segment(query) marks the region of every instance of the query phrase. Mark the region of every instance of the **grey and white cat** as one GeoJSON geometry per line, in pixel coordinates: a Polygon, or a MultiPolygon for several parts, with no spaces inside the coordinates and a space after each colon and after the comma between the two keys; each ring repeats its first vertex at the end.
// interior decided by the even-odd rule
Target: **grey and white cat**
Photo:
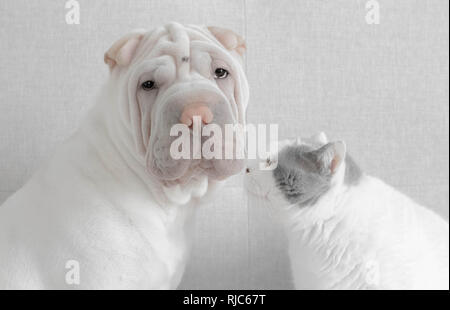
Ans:
{"type": "Polygon", "coordinates": [[[345,144],[341,141],[328,143],[326,136],[322,133],[308,140],[284,142],[277,156],[267,159],[267,165],[277,165],[274,170],[260,170],[258,166],[247,168],[246,184],[249,191],[268,200],[273,207],[278,210],[285,224],[289,242],[289,252],[294,284],[297,289],[449,289],[449,226],[447,222],[430,210],[418,204],[403,194],[376,178],[364,174],[347,154],[345,144]]]}

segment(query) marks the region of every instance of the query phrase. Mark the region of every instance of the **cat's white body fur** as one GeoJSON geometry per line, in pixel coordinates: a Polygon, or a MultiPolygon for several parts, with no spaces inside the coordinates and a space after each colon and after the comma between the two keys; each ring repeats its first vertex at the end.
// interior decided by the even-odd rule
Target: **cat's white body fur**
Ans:
{"type": "Polygon", "coordinates": [[[313,207],[302,209],[291,208],[285,213],[290,249],[291,264],[296,288],[347,289],[449,289],[449,234],[448,223],[431,211],[421,206],[380,180],[369,176],[364,176],[359,185],[352,187],[342,187],[338,190],[329,192],[313,207]]]}
{"type": "Polygon", "coordinates": [[[295,288],[300,289],[449,289],[449,225],[445,220],[430,210],[416,203],[406,196],[380,180],[363,174],[357,185],[345,185],[344,180],[345,162],[343,161],[333,179],[331,188],[314,205],[302,207],[288,203],[279,189],[277,189],[271,172],[253,170],[247,177],[247,185],[250,191],[267,199],[284,221],[289,242],[289,253],[295,288]]]}

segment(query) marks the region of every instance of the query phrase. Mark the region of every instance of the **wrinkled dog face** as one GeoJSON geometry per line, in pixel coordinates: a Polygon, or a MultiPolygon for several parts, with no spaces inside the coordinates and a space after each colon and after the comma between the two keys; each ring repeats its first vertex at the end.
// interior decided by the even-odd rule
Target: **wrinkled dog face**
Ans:
{"type": "MultiPolygon", "coordinates": [[[[129,115],[138,155],[145,157],[147,171],[166,184],[182,182],[202,173],[213,179],[222,179],[239,172],[245,164],[243,160],[231,159],[193,159],[192,132],[193,116],[200,116],[203,124],[215,123],[224,131],[224,124],[244,124],[248,93],[247,82],[240,61],[245,48],[242,38],[228,30],[210,27],[184,26],[173,23],[150,32],[137,31],[117,41],[105,55],[105,60],[110,66],[113,74],[122,75],[128,95],[125,110],[129,115]],[[170,145],[178,136],[170,136],[172,126],[180,123],[190,127],[191,140],[190,159],[174,159],[170,153],[170,145]]],[[[202,142],[210,137],[204,136],[202,142]]]]}

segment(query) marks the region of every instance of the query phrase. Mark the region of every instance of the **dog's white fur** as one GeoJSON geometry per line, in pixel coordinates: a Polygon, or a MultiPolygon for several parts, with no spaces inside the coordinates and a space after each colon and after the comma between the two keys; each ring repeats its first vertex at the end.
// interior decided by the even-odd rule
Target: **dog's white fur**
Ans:
{"type": "Polygon", "coordinates": [[[111,77],[101,92],[96,104],[77,132],[60,147],[48,163],[39,169],[25,185],[8,199],[0,208],[0,289],[19,289],[75,288],[92,289],[167,289],[176,288],[182,276],[188,251],[188,235],[190,215],[200,198],[204,199],[219,182],[212,180],[203,174],[194,175],[189,181],[173,186],[167,186],[148,172],[145,157],[133,127],[133,107],[126,107],[129,99],[125,88],[129,64],[136,66],[156,49],[160,49],[158,56],[164,55],[164,49],[169,47],[186,49],[186,32],[195,33],[198,42],[226,56],[236,69],[235,75],[239,78],[240,97],[236,99],[240,119],[244,119],[248,93],[246,81],[237,56],[242,53],[242,44],[229,43],[230,33],[213,27],[208,31],[205,27],[185,26],[173,23],[165,27],[161,27],[148,34],[148,40],[137,54],[135,50],[145,33],[139,31],[119,40],[105,55],[105,61],[111,68],[111,77]],[[80,270],[79,285],[69,285],[66,280],[68,261],[78,261],[80,270]],[[169,29],[173,42],[166,38],[158,41],[169,29]],[[228,37],[224,39],[220,35],[225,33],[228,37]]]}

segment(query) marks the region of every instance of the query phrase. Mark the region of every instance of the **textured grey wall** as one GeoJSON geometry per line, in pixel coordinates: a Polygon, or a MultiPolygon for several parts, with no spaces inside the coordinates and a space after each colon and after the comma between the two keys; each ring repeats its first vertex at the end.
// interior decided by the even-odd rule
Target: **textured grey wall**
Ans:
{"type": "MultiPolygon", "coordinates": [[[[79,0],[81,7],[81,25],[66,25],[64,1],[50,1],[1,0],[0,5],[0,134],[0,203],[23,184],[32,172],[77,126],[83,111],[89,107],[100,85],[107,78],[107,69],[103,64],[103,53],[116,38],[134,28],[149,28],[171,21],[217,25],[230,28],[244,35],[248,44],[246,63],[251,92],[248,120],[252,123],[280,123],[280,136],[308,135],[320,130],[326,131],[330,137],[345,140],[352,154],[367,172],[380,177],[422,203],[448,218],[449,206],[449,172],[448,5],[448,0],[380,0],[380,25],[368,25],[365,21],[365,0],[312,0],[296,1],[245,0],[155,1],[79,0]]],[[[214,201],[200,209],[197,217],[192,257],[181,288],[290,288],[284,237],[278,224],[259,201],[245,195],[238,175],[214,201]]]]}

